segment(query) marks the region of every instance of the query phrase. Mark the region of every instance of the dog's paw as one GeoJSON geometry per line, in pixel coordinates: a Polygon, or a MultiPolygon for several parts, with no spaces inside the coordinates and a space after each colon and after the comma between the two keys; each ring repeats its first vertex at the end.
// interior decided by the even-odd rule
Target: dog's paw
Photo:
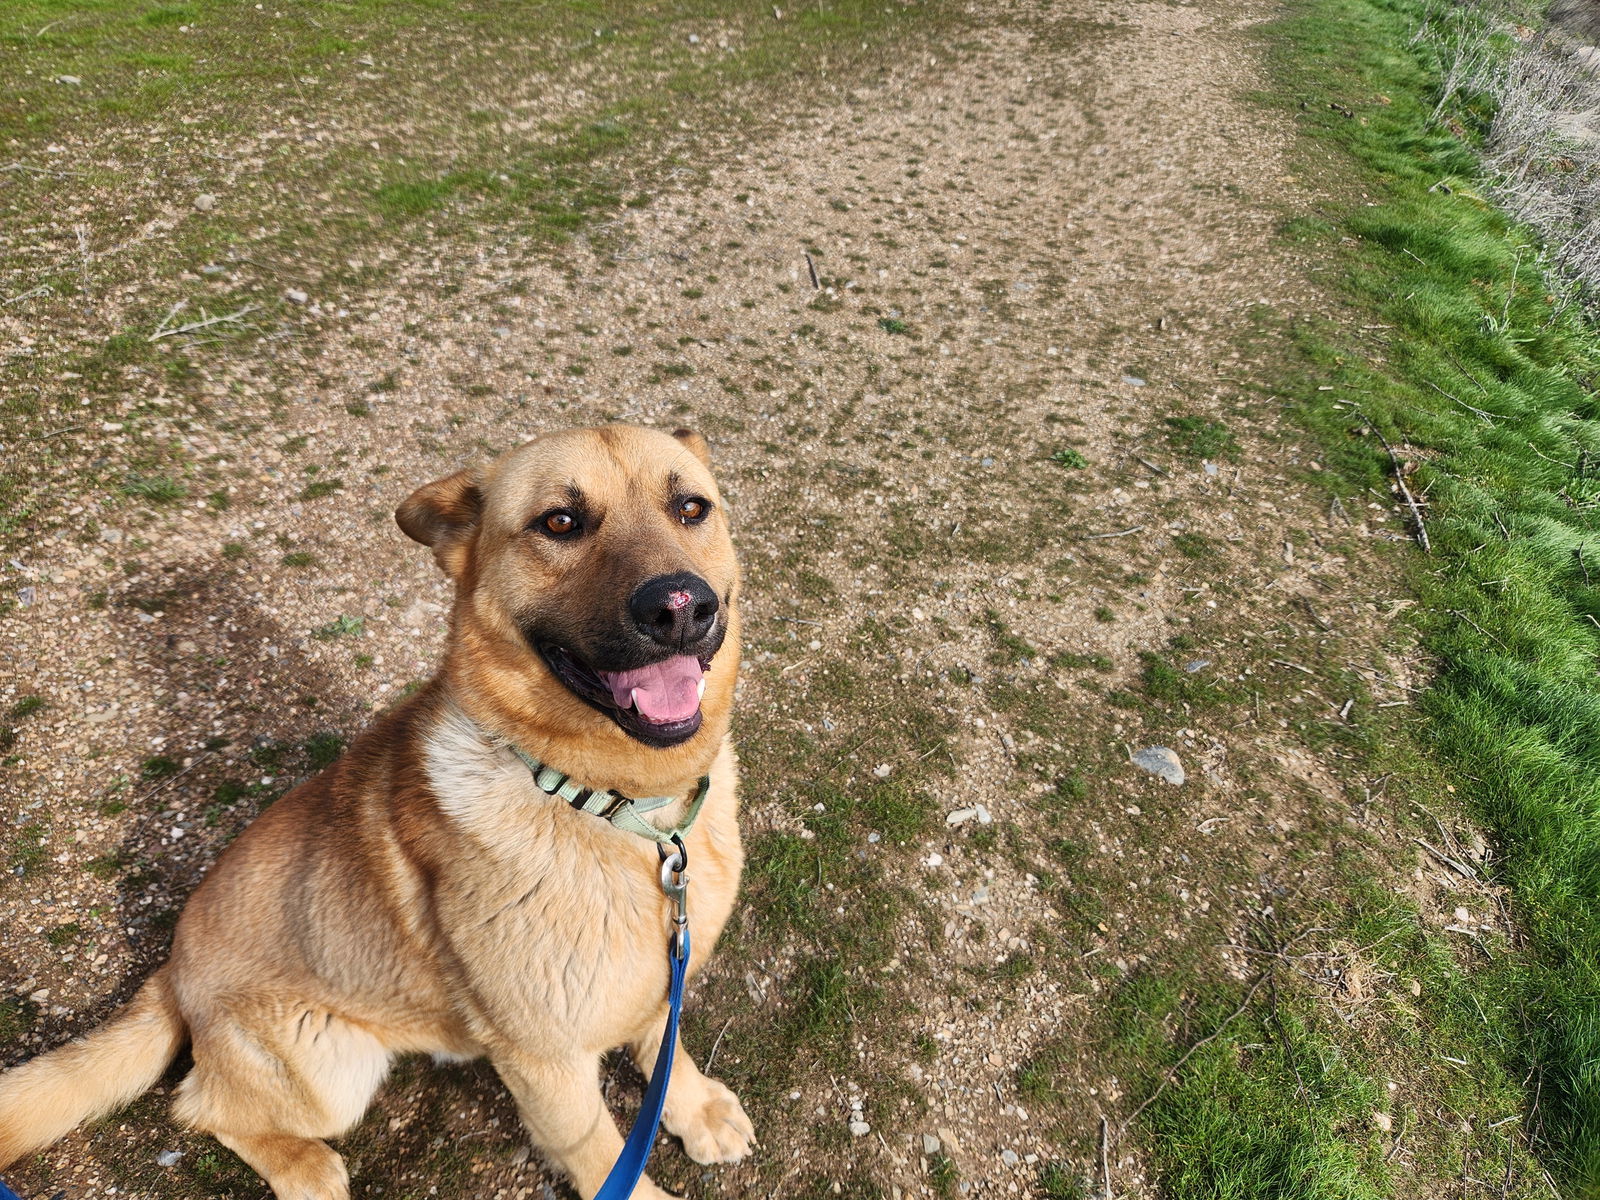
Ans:
{"type": "Polygon", "coordinates": [[[735,1094],[718,1080],[704,1079],[704,1092],[700,1103],[683,1113],[669,1113],[664,1122],[669,1130],[680,1138],[689,1157],[702,1164],[738,1162],[749,1154],[755,1142],[754,1128],[735,1094]]]}

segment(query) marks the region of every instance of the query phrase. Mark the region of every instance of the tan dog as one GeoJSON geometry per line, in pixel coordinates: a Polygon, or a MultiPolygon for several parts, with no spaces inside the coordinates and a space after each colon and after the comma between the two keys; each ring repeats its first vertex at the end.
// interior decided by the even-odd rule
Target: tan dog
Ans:
{"type": "MultiPolygon", "coordinates": [[[[429,546],[457,587],[445,664],[430,684],[355,740],[342,760],[282,798],[229,847],[182,913],[171,956],[119,1015],[91,1035],[0,1075],[0,1167],[148,1090],[189,1040],[195,1061],[174,1102],[179,1120],[212,1133],[266,1178],[279,1200],[341,1200],[350,1194],[342,1158],[325,1143],[357,1123],[397,1053],[489,1058],[514,1096],[532,1141],[591,1198],[622,1148],[598,1085],[598,1057],[624,1043],[648,1073],[665,1025],[669,915],[654,843],[543,792],[515,748],[587,786],[633,797],[683,797],[650,815],[662,829],[678,823],[706,773],[712,785],[687,840],[695,969],[702,965],[732,909],[742,864],[729,719],[738,666],[738,569],[703,439],[613,426],[544,435],[488,464],[419,488],[396,513],[403,531],[429,546]]],[[[737,1161],[750,1150],[754,1132],[736,1097],[679,1051],[666,1099],[665,1124],[697,1162],[737,1161]]],[[[634,1196],[667,1196],[646,1178],[634,1196]]]]}

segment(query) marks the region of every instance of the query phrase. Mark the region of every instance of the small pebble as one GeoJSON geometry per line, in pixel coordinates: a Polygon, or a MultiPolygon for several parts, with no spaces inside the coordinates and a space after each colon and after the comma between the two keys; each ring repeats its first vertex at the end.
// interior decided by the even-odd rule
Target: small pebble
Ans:
{"type": "Polygon", "coordinates": [[[1184,669],[1187,673],[1195,673],[1211,665],[1210,660],[1198,659],[1185,664],[1184,669]]]}
{"type": "Polygon", "coordinates": [[[859,1137],[864,1136],[872,1131],[869,1123],[863,1120],[854,1120],[849,1123],[848,1127],[850,1133],[854,1136],[859,1137]]]}
{"type": "Polygon", "coordinates": [[[948,826],[956,826],[964,823],[977,816],[977,808],[962,808],[950,812],[945,819],[948,826]]]}
{"type": "Polygon", "coordinates": [[[1122,378],[1122,382],[1127,385],[1137,387],[1142,387],[1146,385],[1146,380],[1140,377],[1125,374],[1122,378]]]}
{"type": "Polygon", "coordinates": [[[157,1164],[162,1167],[172,1167],[182,1158],[183,1152],[176,1150],[170,1150],[159,1153],[156,1157],[157,1164]]]}
{"type": "Polygon", "coordinates": [[[302,305],[307,303],[309,299],[308,293],[298,289],[288,289],[285,293],[286,298],[293,303],[302,305]]]}
{"type": "Polygon", "coordinates": [[[941,1149],[941,1143],[939,1138],[931,1134],[924,1133],[921,1138],[923,1153],[930,1156],[939,1153],[941,1149]]]}
{"type": "Polygon", "coordinates": [[[209,212],[216,208],[218,201],[215,195],[208,193],[204,193],[197,196],[193,201],[193,205],[196,210],[202,212],[209,212]]]}
{"type": "Polygon", "coordinates": [[[1017,1165],[1020,1160],[1016,1152],[1010,1149],[1002,1150],[1001,1156],[1002,1162],[1009,1166],[1017,1165]]]}
{"type": "Polygon", "coordinates": [[[937,852],[932,852],[924,861],[927,866],[935,868],[943,865],[944,861],[942,855],[937,852]]]}
{"type": "Polygon", "coordinates": [[[1180,759],[1171,749],[1161,746],[1154,746],[1139,750],[1132,755],[1132,762],[1140,768],[1174,785],[1182,785],[1185,781],[1186,775],[1180,759]]]}
{"type": "Polygon", "coordinates": [[[880,779],[886,778],[891,774],[892,768],[890,764],[880,764],[873,769],[874,776],[880,779]]]}

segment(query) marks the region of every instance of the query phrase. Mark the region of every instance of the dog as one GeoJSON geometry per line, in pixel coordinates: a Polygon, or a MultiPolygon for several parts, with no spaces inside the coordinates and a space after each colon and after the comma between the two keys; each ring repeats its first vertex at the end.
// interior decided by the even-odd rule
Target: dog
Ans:
{"type": "MultiPolygon", "coordinates": [[[[623,1147],[598,1085],[600,1055],[624,1044],[647,1075],[660,1047],[667,1012],[669,901],[662,888],[657,843],[568,802],[569,793],[658,798],[644,821],[668,831],[699,810],[683,841],[692,869],[693,973],[731,915],[742,867],[730,715],[739,661],[739,569],[705,441],[697,434],[615,425],[543,434],[485,464],[421,486],[396,511],[401,530],[430,549],[456,590],[442,669],[427,685],[355,739],[342,759],[275,802],[223,854],[184,908],[169,957],[115,1018],[87,1036],[0,1074],[0,1167],[150,1089],[188,1042],[194,1065],[175,1091],[176,1118],[213,1135],[262,1175],[278,1200],[347,1200],[350,1182],[341,1156],[326,1143],[358,1122],[396,1055],[418,1052],[455,1060],[487,1056],[512,1094],[531,1141],[589,1200],[623,1147]]],[[[664,1124],[697,1163],[735,1162],[752,1150],[755,1131],[734,1093],[701,1073],[680,1046],[666,1094],[664,1124]]],[[[651,1200],[669,1195],[645,1177],[632,1195],[651,1200]]]]}

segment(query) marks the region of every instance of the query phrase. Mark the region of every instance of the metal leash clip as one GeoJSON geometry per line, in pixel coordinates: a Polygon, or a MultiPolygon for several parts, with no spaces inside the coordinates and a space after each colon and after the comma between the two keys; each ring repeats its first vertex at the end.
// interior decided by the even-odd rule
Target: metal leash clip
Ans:
{"type": "Polygon", "coordinates": [[[674,848],[670,854],[665,845],[657,846],[661,861],[660,881],[663,892],[674,905],[672,944],[673,957],[679,959],[683,958],[686,941],[687,919],[686,894],[689,881],[687,849],[679,836],[674,834],[670,842],[674,848]]]}

